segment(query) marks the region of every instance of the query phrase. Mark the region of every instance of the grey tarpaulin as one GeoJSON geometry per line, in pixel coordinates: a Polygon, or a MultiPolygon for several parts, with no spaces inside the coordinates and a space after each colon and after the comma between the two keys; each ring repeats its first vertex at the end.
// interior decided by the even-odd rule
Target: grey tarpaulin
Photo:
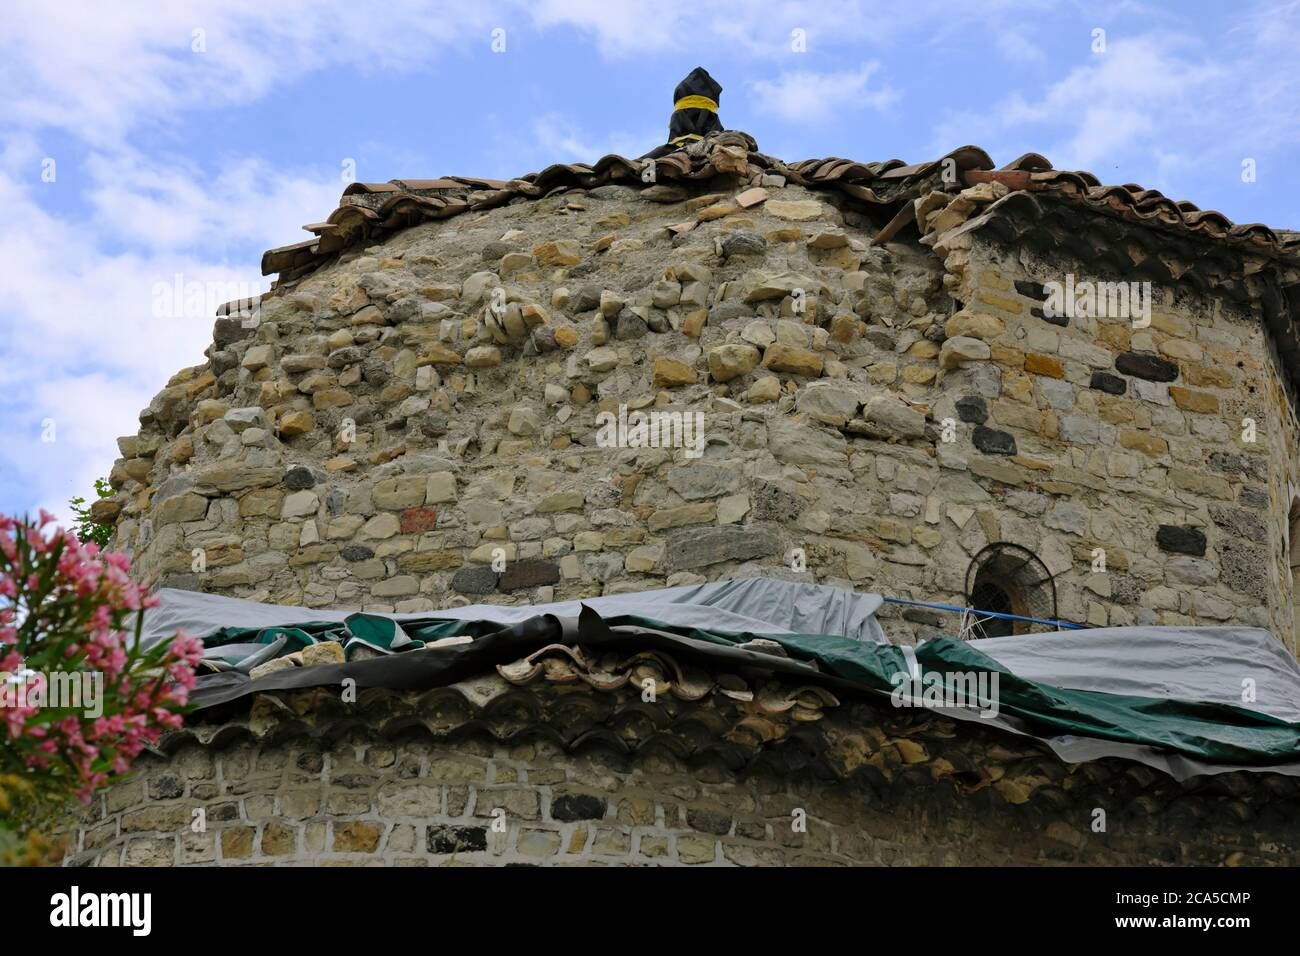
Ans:
{"type": "MultiPolygon", "coordinates": [[[[487,604],[412,613],[382,615],[397,620],[435,617],[462,620],[500,621],[504,626],[545,614],[576,619],[584,603],[603,616],[638,615],[672,625],[741,633],[770,634],[833,634],[868,642],[886,643],[885,635],[874,615],[882,602],[881,595],[857,593],[826,586],[757,578],[748,578],[571,601],[513,607],[487,604]]],[[[144,640],[147,646],[180,630],[200,638],[222,628],[261,628],[317,621],[342,621],[356,610],[327,610],[269,604],[190,591],[163,588],[157,593],[163,604],[145,615],[144,640]]]]}
{"type": "MultiPolygon", "coordinates": [[[[1241,626],[1207,627],[1133,626],[1042,633],[978,640],[972,645],[1019,677],[1071,689],[1141,697],[1219,703],[1257,711],[1290,722],[1300,722],[1300,665],[1267,630],[1241,626]]],[[[1145,764],[1181,780],[1198,775],[1260,769],[1236,764],[1211,763],[1157,748],[1075,735],[1042,738],[1061,759],[1072,763],[1117,756],[1145,764]]],[[[1025,733],[1018,720],[1001,715],[987,722],[1017,733],[1025,733]]],[[[1269,771],[1300,777],[1300,763],[1270,765],[1269,771]]],[[[948,712],[965,720],[967,714],[948,712]]]]}
{"type": "MultiPolygon", "coordinates": [[[[1300,667],[1268,632],[1256,628],[1226,627],[1125,627],[1036,634],[980,640],[970,645],[1019,678],[1058,688],[1140,698],[1230,705],[1292,723],[1300,723],[1300,667]]],[[[875,614],[883,599],[877,594],[859,594],[831,587],[767,579],[743,579],[542,605],[512,607],[478,605],[412,614],[378,615],[399,620],[436,618],[499,622],[506,628],[546,616],[574,620],[585,604],[604,617],[634,616],[672,627],[761,635],[826,635],[887,645],[875,614]]],[[[224,628],[261,628],[317,622],[341,622],[352,612],[279,606],[167,588],[161,592],[162,606],[146,614],[145,639],[151,642],[181,630],[202,637],[224,628]]],[[[1300,763],[1279,762],[1264,767],[1208,762],[1156,747],[1076,735],[1043,736],[1009,713],[986,719],[973,712],[948,709],[946,715],[1039,738],[1063,760],[1074,762],[1117,756],[1146,764],[1178,778],[1243,769],[1300,776],[1300,763]]]]}
{"type": "Polygon", "coordinates": [[[1223,703],[1265,713],[1289,722],[1300,723],[1300,665],[1267,630],[1238,626],[1209,627],[1134,626],[1041,633],[979,640],[973,645],[1020,677],[1067,688],[1125,695],[1223,703]]]}

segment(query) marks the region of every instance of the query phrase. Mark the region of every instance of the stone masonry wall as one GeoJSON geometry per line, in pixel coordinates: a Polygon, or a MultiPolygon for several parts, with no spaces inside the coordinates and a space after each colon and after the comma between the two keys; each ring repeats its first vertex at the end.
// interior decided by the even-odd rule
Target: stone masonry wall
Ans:
{"type": "MultiPolygon", "coordinates": [[[[927,600],[962,601],[970,560],[990,541],[1025,544],[1058,576],[1059,616],[1092,624],[1243,622],[1292,633],[1285,516],[1296,485],[1296,423],[1258,317],[1159,286],[1154,325],[1145,331],[1102,320],[1045,321],[1034,284],[1090,272],[1084,263],[1046,260],[972,236],[933,251],[908,239],[870,248],[874,226],[835,197],[765,177],[762,197],[717,180],[690,193],[678,186],[609,186],[514,203],[477,217],[418,225],[275,290],[254,324],[219,318],[207,363],[180,372],[152,402],[114,469],[116,539],[147,582],[288,604],[418,612],[477,601],[520,603],[606,594],[750,574],[778,575],[927,600]],[[698,459],[682,448],[601,447],[598,414],[699,411],[707,443],[698,459]],[[1249,414],[1259,422],[1257,443],[1242,443],[1240,421],[1249,414]],[[1094,548],[1106,549],[1107,573],[1092,573],[1094,548]]],[[[952,620],[892,609],[884,624],[897,640],[952,631],[952,620]]],[[[987,184],[964,191],[959,207],[976,210],[1000,195],[987,184]]],[[[926,202],[932,219],[959,208],[926,202]]]]}
{"type": "MultiPolygon", "coordinates": [[[[164,758],[148,755],[139,762],[140,775],[103,793],[72,837],[71,865],[654,865],[983,865],[1068,863],[1095,865],[1294,865],[1300,845],[1292,796],[1283,804],[1260,780],[1199,780],[1196,793],[1137,765],[1063,767],[1049,756],[988,786],[995,759],[1012,755],[995,740],[979,759],[986,783],[957,789],[948,777],[958,756],[910,766],[892,752],[893,779],[839,781],[807,771],[790,773],[761,765],[739,772],[718,759],[679,760],[663,749],[627,756],[599,746],[576,755],[543,740],[510,744],[473,736],[438,742],[419,737],[384,739],[363,728],[329,744],[290,739],[260,743],[237,739],[210,749],[192,743],[164,758]],[[1092,829],[1098,807],[1106,812],[1104,833],[1092,829]],[[1017,781],[1038,789],[1032,800],[1017,781]]],[[[914,747],[901,751],[904,761],[930,759],[914,747]]],[[[839,749],[853,755],[851,738],[839,749]]]]}
{"type": "MultiPolygon", "coordinates": [[[[1043,282],[1063,282],[1077,262],[1015,252],[977,240],[969,254],[971,330],[990,345],[991,364],[967,367],[951,377],[950,388],[983,399],[976,413],[936,402],[936,415],[952,415],[1013,436],[1016,452],[1001,457],[973,456],[966,463],[1000,507],[997,535],[1039,553],[1055,573],[1062,616],[1098,625],[1239,623],[1270,628],[1290,646],[1292,630],[1292,582],[1285,558],[1286,515],[1294,490],[1298,448],[1295,414],[1259,318],[1226,303],[1155,285],[1150,328],[1134,328],[1129,317],[1043,317],[1043,282]],[[1094,553],[1104,549],[1107,573],[1093,573],[1094,553]],[[1243,425],[1248,418],[1256,424],[1252,435],[1243,425]]],[[[1099,277],[1085,270],[1077,279],[1099,277]]]]}

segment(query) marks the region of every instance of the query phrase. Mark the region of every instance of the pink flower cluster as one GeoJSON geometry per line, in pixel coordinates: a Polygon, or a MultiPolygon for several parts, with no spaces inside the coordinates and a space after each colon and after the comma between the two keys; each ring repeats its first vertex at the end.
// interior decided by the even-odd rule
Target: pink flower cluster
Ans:
{"type": "Polygon", "coordinates": [[[200,640],[182,634],[145,650],[139,643],[141,613],[159,603],[129,577],[129,559],[121,553],[102,553],[94,543],[83,544],[63,529],[45,530],[54,518],[43,510],[37,523],[0,516],[0,674],[25,683],[28,697],[52,672],[102,674],[103,698],[100,717],[92,719],[68,706],[34,706],[10,700],[1,708],[0,765],[38,775],[40,782],[73,791],[87,804],[96,789],[129,770],[131,762],[146,746],[157,744],[164,729],[178,727],[204,649],[200,640]]]}

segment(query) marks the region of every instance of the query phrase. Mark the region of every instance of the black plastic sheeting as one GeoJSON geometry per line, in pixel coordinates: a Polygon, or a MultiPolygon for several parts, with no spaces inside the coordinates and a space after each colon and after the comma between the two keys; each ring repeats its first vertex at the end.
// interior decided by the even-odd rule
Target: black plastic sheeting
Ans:
{"type": "Polygon", "coordinates": [[[592,647],[629,645],[637,650],[659,650],[703,663],[761,669],[845,689],[855,688],[857,683],[822,672],[815,664],[648,627],[632,626],[608,627],[597,612],[584,607],[579,618],[539,615],[466,642],[431,647],[364,660],[280,670],[253,680],[237,670],[201,676],[189,699],[196,710],[206,710],[260,692],[340,685],[350,677],[360,689],[424,690],[465,680],[490,672],[498,664],[511,663],[550,643],[581,644],[592,647]]]}
{"type": "MultiPolygon", "coordinates": [[[[646,154],[641,158],[657,158],[675,150],[688,143],[683,137],[703,136],[715,132],[721,132],[724,128],[715,110],[696,108],[674,109],[670,119],[668,139],[666,144],[646,154]]],[[[689,96],[703,96],[719,104],[722,87],[703,67],[696,67],[674,90],[674,104],[689,96]]]]}

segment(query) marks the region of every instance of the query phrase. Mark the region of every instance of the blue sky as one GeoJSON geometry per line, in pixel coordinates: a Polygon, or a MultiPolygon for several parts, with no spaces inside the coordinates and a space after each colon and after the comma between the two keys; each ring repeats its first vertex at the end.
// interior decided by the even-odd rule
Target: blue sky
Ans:
{"type": "Polygon", "coordinates": [[[300,225],[322,219],[335,207],[349,160],[363,181],[459,174],[510,178],[556,161],[593,161],[608,151],[636,155],[663,141],[674,84],[698,64],[722,82],[722,123],[755,135],[762,150],[788,160],[828,156],[918,162],[971,142],[987,148],[999,165],[1033,149],[1061,168],[1092,170],[1106,183],[1137,182],[1245,221],[1300,228],[1300,202],[1291,177],[1300,149],[1300,0],[1147,3],[1038,0],[708,3],[558,0],[364,4],[349,0],[173,0],[167,3],[0,0],[0,316],[0,512],[67,511],[66,502],[111,468],[117,436],[136,432],[138,413],[180,367],[201,363],[214,319],[201,309],[157,313],[157,286],[176,281],[268,288],[258,269],[262,250],[307,238],[300,225]],[[1241,163],[1254,160],[1255,181],[1243,182],[1241,163]],[[496,30],[504,31],[504,51],[491,49],[496,30]]]}

